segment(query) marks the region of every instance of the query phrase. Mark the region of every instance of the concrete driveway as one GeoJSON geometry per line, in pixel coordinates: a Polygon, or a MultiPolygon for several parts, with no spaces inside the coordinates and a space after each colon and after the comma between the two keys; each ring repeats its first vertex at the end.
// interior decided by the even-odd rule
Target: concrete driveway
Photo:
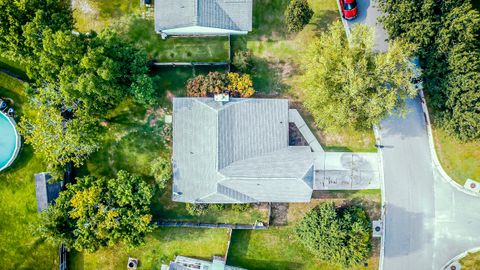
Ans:
{"type": "MultiPolygon", "coordinates": [[[[441,269],[451,258],[468,249],[480,246],[480,199],[466,194],[457,190],[444,179],[433,165],[428,139],[425,119],[419,97],[408,101],[408,106],[413,111],[404,118],[391,117],[383,121],[380,126],[381,145],[385,146],[382,150],[384,177],[384,198],[386,207],[384,227],[385,231],[384,246],[383,269],[388,270],[406,269],[435,270],[441,269]]],[[[363,23],[375,27],[376,31],[375,42],[376,50],[385,52],[388,48],[387,36],[381,25],[375,21],[380,14],[373,1],[365,0],[358,0],[359,16],[356,20],[348,22],[344,21],[347,31],[356,23],[363,23]]]]}

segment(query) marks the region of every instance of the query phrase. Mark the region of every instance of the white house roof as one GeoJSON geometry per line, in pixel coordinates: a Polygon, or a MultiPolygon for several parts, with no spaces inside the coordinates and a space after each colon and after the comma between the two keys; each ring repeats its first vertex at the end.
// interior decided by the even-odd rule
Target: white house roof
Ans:
{"type": "Polygon", "coordinates": [[[289,119],[288,100],[278,99],[231,99],[228,103],[217,102],[212,98],[173,98],[173,153],[172,160],[174,168],[173,199],[177,201],[214,203],[257,202],[292,202],[309,201],[313,186],[313,154],[309,147],[288,146],[288,123],[289,119]]]}
{"type": "Polygon", "coordinates": [[[155,3],[155,30],[158,32],[165,30],[195,26],[222,29],[237,31],[252,31],[252,0],[157,0],[155,3]]]}

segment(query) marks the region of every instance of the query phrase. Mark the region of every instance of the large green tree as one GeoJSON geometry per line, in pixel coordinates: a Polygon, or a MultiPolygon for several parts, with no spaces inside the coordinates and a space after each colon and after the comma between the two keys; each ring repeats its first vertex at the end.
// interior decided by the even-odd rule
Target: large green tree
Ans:
{"type": "MultiPolygon", "coordinates": [[[[24,31],[32,24],[40,25],[42,29],[51,29],[55,31],[62,30],[72,30],[74,21],[70,7],[70,1],[64,0],[31,0],[27,1],[19,0],[0,0],[1,19],[0,20],[0,49],[3,53],[8,52],[18,61],[24,60],[26,55],[31,55],[30,48],[25,46],[25,40],[24,31]]],[[[41,34],[39,31],[36,38],[41,41],[41,34]]]]}
{"type": "Polygon", "coordinates": [[[391,42],[388,52],[384,53],[373,52],[373,30],[363,25],[353,28],[350,37],[346,37],[342,23],[337,21],[331,25],[328,31],[324,33],[310,45],[303,57],[303,67],[305,71],[302,80],[306,95],[305,105],[313,116],[315,121],[321,128],[334,130],[344,128],[366,129],[371,127],[394,111],[401,113],[406,112],[405,100],[415,95],[416,91],[411,81],[413,74],[413,67],[410,61],[413,50],[412,46],[402,42],[391,42]]]}
{"type": "Polygon", "coordinates": [[[337,210],[333,202],[320,204],[305,215],[305,216],[295,228],[296,235],[301,243],[305,246],[316,256],[324,261],[341,265],[345,267],[350,267],[358,265],[367,260],[371,250],[371,235],[369,221],[368,217],[365,211],[361,208],[353,206],[337,210]]]}
{"type": "Polygon", "coordinates": [[[51,167],[50,169],[55,169],[65,165],[72,161],[76,166],[80,166],[85,158],[98,149],[99,145],[95,138],[98,134],[98,130],[96,126],[95,120],[88,117],[77,117],[72,119],[66,120],[60,111],[53,107],[39,106],[31,110],[33,113],[27,117],[22,118],[19,126],[19,130],[24,137],[25,142],[32,145],[36,153],[44,159],[51,167]]]}
{"type": "Polygon", "coordinates": [[[60,243],[65,242],[68,247],[72,247],[78,250],[92,252],[103,246],[110,246],[118,242],[122,242],[131,246],[136,246],[143,242],[145,234],[153,229],[151,224],[150,205],[152,192],[147,184],[141,178],[131,175],[124,171],[119,171],[116,177],[112,179],[88,177],[78,179],[76,184],[67,184],[66,190],[61,192],[59,198],[42,213],[39,233],[51,241],[60,243]]]}

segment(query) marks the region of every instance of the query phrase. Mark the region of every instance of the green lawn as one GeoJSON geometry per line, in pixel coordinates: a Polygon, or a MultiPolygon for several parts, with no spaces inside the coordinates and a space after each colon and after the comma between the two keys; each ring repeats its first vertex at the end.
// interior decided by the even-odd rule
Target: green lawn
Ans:
{"type": "MultiPolygon", "coordinates": [[[[35,193],[35,186],[33,176],[36,173],[44,171],[45,167],[41,159],[34,156],[33,149],[29,146],[23,146],[17,158],[11,167],[4,171],[0,172],[0,214],[0,256],[2,259],[2,268],[7,269],[53,269],[58,267],[57,257],[58,255],[57,247],[45,242],[34,234],[38,217],[35,193]]],[[[0,72],[0,97],[5,97],[10,98],[15,102],[14,105],[18,115],[22,113],[22,105],[25,100],[22,83],[15,79],[0,72]]]]}
{"type": "Polygon", "coordinates": [[[476,270],[480,269],[480,252],[475,252],[477,253],[470,253],[465,257],[460,260],[461,265],[463,270],[476,270]]]}
{"type": "MultiPolygon", "coordinates": [[[[293,230],[294,226],[305,214],[308,211],[322,201],[333,201],[340,205],[348,203],[352,203],[360,205],[366,209],[371,219],[379,218],[381,205],[380,200],[380,191],[376,190],[372,191],[350,192],[330,192],[327,199],[314,199],[310,203],[300,204],[289,204],[287,218],[287,224],[283,226],[270,227],[267,231],[251,231],[235,230],[232,235],[232,244],[229,251],[228,264],[246,268],[250,270],[285,270],[289,269],[306,270],[320,269],[325,270],[341,269],[340,267],[324,262],[318,260],[306,249],[296,237],[293,230]]],[[[356,269],[377,269],[378,266],[379,242],[376,238],[373,243],[374,250],[372,255],[368,262],[368,267],[361,266],[356,269]]]]}
{"type": "Polygon", "coordinates": [[[214,37],[169,37],[163,40],[154,30],[153,20],[147,20],[139,18],[130,18],[128,22],[122,28],[126,29],[126,36],[132,41],[147,51],[149,58],[159,62],[227,62],[229,59],[229,44],[228,37],[224,36],[214,37]]]}
{"type": "Polygon", "coordinates": [[[69,257],[69,269],[87,270],[88,269],[104,270],[111,269],[125,269],[127,263],[128,257],[138,258],[140,262],[139,269],[160,269],[161,264],[167,264],[177,255],[188,256],[206,260],[211,260],[214,255],[224,256],[227,246],[228,237],[226,229],[201,229],[179,228],[161,228],[146,236],[146,244],[136,248],[131,248],[120,244],[113,247],[104,248],[92,254],[73,252],[69,257]]]}
{"type": "Polygon", "coordinates": [[[463,186],[468,178],[478,181],[480,181],[480,142],[474,142],[464,143],[451,136],[447,135],[444,131],[439,128],[434,128],[433,132],[437,154],[443,167],[449,176],[458,183],[463,186]]]}

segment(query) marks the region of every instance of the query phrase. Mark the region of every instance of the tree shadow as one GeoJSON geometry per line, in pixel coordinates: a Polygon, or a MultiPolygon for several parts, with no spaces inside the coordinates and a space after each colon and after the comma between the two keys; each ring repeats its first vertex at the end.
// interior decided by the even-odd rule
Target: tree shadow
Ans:
{"type": "Polygon", "coordinates": [[[323,32],[328,29],[328,26],[336,19],[338,19],[339,15],[338,11],[328,10],[322,10],[320,11],[315,13],[312,19],[309,24],[314,26],[313,30],[316,36],[319,36],[321,32],[323,32]]]}
{"type": "Polygon", "coordinates": [[[287,63],[283,61],[279,61],[275,63],[263,58],[255,57],[254,56],[253,63],[254,66],[251,74],[254,87],[257,93],[275,95],[286,92],[289,88],[289,86],[282,82],[282,66],[287,63]]]}
{"type": "Polygon", "coordinates": [[[248,35],[253,39],[263,39],[267,37],[275,39],[284,39],[287,34],[287,30],[285,24],[284,14],[289,1],[279,0],[254,0],[253,9],[253,13],[252,32],[248,35]]]}

